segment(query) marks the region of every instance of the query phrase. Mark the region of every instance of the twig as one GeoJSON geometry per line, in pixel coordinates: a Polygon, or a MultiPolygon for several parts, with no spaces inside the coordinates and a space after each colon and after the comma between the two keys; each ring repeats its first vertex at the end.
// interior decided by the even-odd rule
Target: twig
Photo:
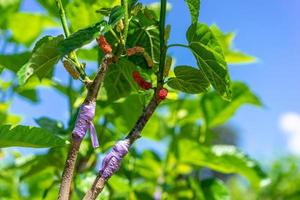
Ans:
{"type": "MultiPolygon", "coordinates": [[[[68,27],[66,15],[61,0],[56,0],[57,7],[59,12],[61,22],[66,38],[70,36],[70,31],[68,27]]],[[[82,66],[79,61],[75,52],[71,52],[69,55],[70,59],[74,60],[75,68],[78,72],[79,73],[82,80],[87,81],[89,80],[82,67],[82,66]]]]}
{"type": "MultiPolygon", "coordinates": [[[[134,127],[126,137],[127,140],[128,138],[130,142],[130,146],[139,138],[141,137],[141,132],[152,115],[158,106],[161,101],[161,100],[157,97],[156,92],[153,97],[148,104],[146,108],[137,121],[134,127]]],[[[95,200],[99,194],[100,194],[104,187],[107,181],[105,178],[103,178],[101,173],[99,173],[96,178],[92,186],[87,192],[84,197],[83,200],[95,200]]]]}

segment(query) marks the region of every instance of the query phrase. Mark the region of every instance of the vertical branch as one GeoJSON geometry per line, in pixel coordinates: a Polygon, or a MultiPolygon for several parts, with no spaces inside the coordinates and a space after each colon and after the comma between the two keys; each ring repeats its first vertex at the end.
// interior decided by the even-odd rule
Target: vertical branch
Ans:
{"type": "Polygon", "coordinates": [[[126,44],[127,36],[128,32],[129,20],[128,5],[128,0],[121,0],[121,4],[123,7],[125,11],[124,18],[124,28],[123,33],[124,47],[126,44]]]}
{"type": "MultiPolygon", "coordinates": [[[[68,154],[67,159],[65,164],[60,187],[58,200],[68,200],[70,195],[70,190],[74,172],[77,157],[82,139],[77,140],[72,137],[71,141],[72,140],[68,154]]],[[[95,77],[93,81],[89,86],[88,84],[88,93],[86,97],[85,102],[86,103],[94,102],[96,99],[100,88],[105,76],[106,71],[108,67],[112,62],[112,56],[111,54],[107,54],[102,61],[100,68],[95,77]]]]}
{"type": "Polygon", "coordinates": [[[164,70],[166,55],[167,48],[165,38],[165,26],[166,10],[167,0],[161,0],[160,15],[159,29],[160,47],[160,59],[158,76],[157,83],[157,87],[160,88],[163,86],[163,82],[164,70]]]}
{"type": "Polygon", "coordinates": [[[67,22],[66,15],[64,10],[63,5],[61,1],[62,0],[56,0],[57,7],[59,12],[61,23],[66,37],[69,37],[70,33],[67,22]]]}

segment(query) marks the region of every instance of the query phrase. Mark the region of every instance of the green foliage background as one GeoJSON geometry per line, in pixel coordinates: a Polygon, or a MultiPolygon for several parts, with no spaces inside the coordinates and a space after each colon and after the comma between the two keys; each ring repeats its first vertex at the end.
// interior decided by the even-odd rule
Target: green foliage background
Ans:
{"type": "MultiPolygon", "coordinates": [[[[253,62],[255,58],[232,49],[234,33],[224,33],[215,25],[210,26],[198,22],[200,0],[186,0],[191,15],[192,23],[186,34],[187,44],[171,44],[168,48],[183,47],[192,52],[199,66],[174,66],[174,58],[167,56],[171,61],[169,75],[165,80],[169,91],[168,99],[164,101],[144,129],[142,137],[158,142],[167,148],[162,152],[157,149],[142,149],[135,145],[123,162],[120,171],[110,179],[99,199],[152,199],[158,195],[162,199],[198,199],[215,200],[248,198],[253,199],[295,199],[298,193],[296,187],[292,188],[283,177],[298,181],[298,177],[292,175],[298,167],[295,161],[287,160],[287,172],[280,164],[275,164],[271,172],[271,180],[275,181],[270,184],[270,180],[257,163],[234,146],[234,141],[226,142],[222,139],[221,130],[225,129],[222,125],[227,122],[242,105],[247,104],[261,107],[261,102],[244,83],[230,81],[227,64],[239,64],[253,62]],[[230,174],[237,174],[247,179],[249,187],[240,186],[240,181],[230,174]],[[230,175],[221,177],[219,173],[230,175]]],[[[56,199],[62,171],[66,157],[69,136],[74,125],[79,106],[86,94],[84,87],[74,87],[72,77],[67,85],[62,85],[53,79],[53,73],[58,62],[75,50],[81,62],[96,63],[103,58],[103,54],[99,51],[96,45],[88,49],[80,47],[93,41],[100,29],[115,50],[119,44],[118,25],[124,16],[124,9],[117,5],[121,2],[108,0],[63,0],[72,33],[66,40],[62,35],[46,36],[42,33],[49,28],[61,28],[55,1],[36,1],[48,12],[44,14],[19,12],[21,0],[0,0],[0,32],[9,45],[22,46],[23,52],[7,54],[3,51],[0,55],[0,72],[9,71],[14,78],[9,81],[0,80],[0,85],[2,98],[0,102],[0,148],[15,146],[26,147],[48,147],[47,152],[30,156],[24,156],[16,152],[0,150],[3,161],[0,165],[0,199],[56,199]],[[59,120],[43,117],[36,120],[38,127],[19,125],[21,118],[8,112],[12,100],[18,94],[30,101],[38,103],[37,88],[41,86],[54,88],[67,99],[69,104],[69,120],[66,128],[59,120]]],[[[159,58],[159,4],[142,5],[133,0],[129,2],[130,20],[127,41],[127,47],[143,46],[154,62],[153,68],[149,69],[145,60],[137,56],[128,58],[124,57],[110,67],[97,101],[97,110],[94,122],[102,146],[94,151],[87,139],[82,144],[72,188],[72,199],[81,199],[93,181],[103,154],[109,150],[113,144],[131,130],[151,96],[152,91],[140,91],[131,76],[132,72],[138,70],[149,80],[155,81],[159,58]]]]}

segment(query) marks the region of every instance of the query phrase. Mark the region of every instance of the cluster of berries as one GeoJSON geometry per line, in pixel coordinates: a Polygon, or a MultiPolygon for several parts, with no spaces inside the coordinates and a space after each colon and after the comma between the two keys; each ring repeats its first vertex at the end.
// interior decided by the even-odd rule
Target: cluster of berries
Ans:
{"type": "MultiPolygon", "coordinates": [[[[138,71],[134,71],[132,74],[132,76],[134,80],[139,86],[141,88],[145,90],[148,90],[152,88],[152,83],[145,80],[138,71]]],[[[112,48],[103,35],[100,35],[96,40],[100,49],[102,49],[105,54],[113,53],[112,52],[112,48]]],[[[143,54],[145,58],[149,58],[150,59],[146,59],[148,63],[149,67],[153,65],[153,62],[150,56],[145,52],[144,48],[140,47],[135,47],[127,50],[127,55],[130,56],[131,56],[137,53],[141,53],[143,54]],[[151,60],[152,64],[148,61],[149,60],[151,60]]],[[[166,98],[168,94],[168,90],[164,88],[161,88],[158,92],[157,94],[159,99],[162,100],[166,99],[166,98]]]]}
{"type": "Polygon", "coordinates": [[[101,35],[97,38],[96,39],[96,40],[100,49],[102,49],[105,54],[107,54],[112,53],[112,49],[109,43],[108,43],[103,35],[101,35]]]}

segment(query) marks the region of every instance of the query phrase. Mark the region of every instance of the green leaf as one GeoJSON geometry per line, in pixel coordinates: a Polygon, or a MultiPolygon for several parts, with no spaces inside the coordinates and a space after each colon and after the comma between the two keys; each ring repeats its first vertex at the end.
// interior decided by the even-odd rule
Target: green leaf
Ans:
{"type": "MultiPolygon", "coordinates": [[[[57,8],[56,1],[50,0],[37,0],[38,3],[46,9],[48,13],[56,17],[59,17],[59,13],[57,8]]],[[[61,0],[64,8],[65,6],[66,8],[66,4],[67,5],[69,0],[61,0]]]]}
{"type": "Polygon", "coordinates": [[[0,55],[0,66],[4,66],[3,67],[12,71],[16,73],[17,73],[18,70],[27,62],[30,57],[30,52],[25,52],[21,53],[13,54],[4,55],[0,55]]]}
{"type": "Polygon", "coordinates": [[[121,121],[122,125],[126,127],[127,129],[123,131],[129,132],[136,122],[136,121],[141,114],[143,110],[143,106],[142,101],[140,95],[136,94],[133,94],[129,96],[123,101],[121,102],[115,102],[112,106],[112,110],[113,108],[114,112],[116,115],[114,116],[115,120],[121,121]],[[128,117],[128,113],[130,113],[130,117],[128,117]]]}
{"type": "Polygon", "coordinates": [[[192,21],[192,23],[197,23],[198,21],[200,9],[200,0],[185,0],[186,3],[189,9],[191,15],[192,21]]]}
{"type": "Polygon", "coordinates": [[[47,75],[52,71],[54,66],[58,61],[60,57],[60,56],[59,52],[57,48],[59,43],[63,40],[63,37],[64,36],[60,35],[56,37],[46,36],[37,42],[34,48],[30,59],[29,60],[17,73],[19,81],[21,85],[26,83],[28,79],[34,75],[36,75],[41,79],[47,75]]]}
{"type": "Polygon", "coordinates": [[[10,104],[8,103],[0,103],[0,125],[7,124],[12,124],[14,125],[20,123],[21,119],[22,118],[16,115],[14,115],[9,112],[9,108],[10,104]]]}
{"type": "Polygon", "coordinates": [[[43,29],[51,27],[55,27],[59,25],[57,23],[53,21],[53,19],[48,16],[43,15],[39,14],[27,13],[17,13],[13,15],[12,15],[9,20],[9,28],[11,29],[12,33],[13,39],[18,42],[26,45],[30,45],[41,33],[43,29]]]}
{"type": "Polygon", "coordinates": [[[103,23],[101,22],[92,26],[79,30],[76,32],[72,34],[67,38],[62,41],[59,45],[59,49],[62,57],[63,56],[66,55],[78,48],[82,47],[84,45],[89,43],[90,42],[99,35],[99,32],[101,27],[103,23]]]}
{"type": "Polygon", "coordinates": [[[50,132],[57,134],[63,134],[64,132],[64,126],[62,122],[52,119],[45,117],[40,117],[42,118],[35,119],[36,123],[42,128],[50,132]]]}
{"type": "Polygon", "coordinates": [[[219,94],[221,96],[226,100],[230,100],[231,96],[230,85],[230,79],[228,69],[223,54],[222,49],[218,41],[215,37],[212,32],[207,25],[198,23],[190,26],[187,32],[187,39],[189,43],[189,47],[192,51],[197,61],[199,69],[202,70],[205,75],[212,85],[216,90],[219,94]]]}
{"type": "Polygon", "coordinates": [[[182,91],[182,92],[194,94],[205,92],[209,86],[209,83],[206,78],[202,71],[201,71],[190,66],[178,66],[174,68],[175,76],[177,77],[171,78],[168,82],[168,86],[169,86],[174,89],[182,91]]]}
{"type": "Polygon", "coordinates": [[[130,94],[131,90],[135,84],[132,77],[132,73],[135,69],[136,71],[136,66],[131,62],[126,59],[120,59],[117,63],[110,66],[105,77],[104,84],[105,89],[106,89],[108,100],[113,101],[126,96],[130,94]]]}
{"type": "Polygon", "coordinates": [[[201,185],[205,199],[210,200],[230,200],[230,197],[229,192],[225,185],[221,180],[217,179],[207,179],[202,181],[201,180],[201,185]]]}
{"type": "Polygon", "coordinates": [[[217,93],[215,92],[206,93],[201,100],[201,106],[206,124],[206,126],[211,128],[222,124],[229,120],[240,107],[245,104],[250,104],[255,105],[260,107],[261,103],[257,96],[251,92],[249,88],[244,83],[238,82],[234,82],[232,85],[232,89],[233,93],[231,102],[225,101],[219,98],[217,93]]]}
{"type": "Polygon", "coordinates": [[[101,9],[102,8],[111,8],[120,3],[119,2],[118,0],[91,0],[87,1],[77,0],[73,0],[67,5],[66,10],[71,25],[72,31],[76,31],[89,26],[98,22],[102,20],[104,18],[96,11],[101,9]]]}
{"type": "Polygon", "coordinates": [[[108,24],[109,24],[113,27],[123,18],[125,14],[125,10],[124,8],[120,6],[115,6],[117,7],[114,7],[111,11],[109,18],[108,24]]]}
{"type": "Polygon", "coordinates": [[[234,32],[224,33],[221,31],[217,25],[212,25],[210,28],[218,40],[223,50],[226,62],[232,64],[241,64],[250,63],[256,61],[256,58],[252,56],[245,54],[240,51],[234,49],[233,46],[233,41],[235,37],[235,33],[234,32]]]}
{"type": "Polygon", "coordinates": [[[16,90],[19,95],[34,103],[37,103],[39,100],[39,98],[37,94],[37,90],[33,89],[25,89],[25,90],[17,88],[17,90],[16,90]]]}
{"type": "MultiPolygon", "coordinates": [[[[148,4],[147,3],[146,7],[154,12],[155,15],[157,20],[160,18],[160,2],[156,2],[148,4]]],[[[167,2],[166,9],[167,13],[171,10],[172,6],[171,3],[167,2]]]]}
{"type": "Polygon", "coordinates": [[[51,148],[47,153],[47,154],[40,155],[36,155],[33,159],[26,163],[25,165],[29,165],[29,169],[24,171],[20,177],[21,180],[23,180],[30,177],[39,174],[40,176],[40,173],[49,168],[63,168],[64,163],[63,148],[51,148]],[[56,160],[55,161],[55,162],[52,161],[56,160]]]}
{"type": "Polygon", "coordinates": [[[8,19],[18,11],[20,6],[21,1],[19,0],[0,0],[0,11],[1,15],[0,20],[0,29],[4,29],[3,30],[7,29],[8,23],[8,19]]]}
{"type": "Polygon", "coordinates": [[[256,61],[257,59],[254,57],[243,53],[238,51],[229,51],[231,52],[226,52],[225,55],[226,62],[230,64],[243,64],[252,63],[256,61]]]}
{"type": "Polygon", "coordinates": [[[179,140],[179,157],[181,162],[194,165],[196,166],[207,167],[213,170],[228,174],[235,173],[239,174],[246,177],[254,186],[261,186],[265,184],[267,180],[265,174],[260,167],[257,162],[253,160],[239,150],[235,146],[227,145],[222,145],[204,146],[194,141],[183,139],[179,140]]]}
{"type": "MultiPolygon", "coordinates": [[[[159,44],[160,46],[159,37],[159,32],[158,28],[157,23],[151,16],[151,10],[148,10],[150,13],[146,14],[147,9],[143,9],[145,10],[142,10],[131,20],[128,33],[128,37],[127,42],[129,47],[139,46],[144,47],[146,51],[151,57],[154,62],[154,63],[158,63],[160,52],[159,44]]],[[[142,58],[139,56],[135,56],[128,58],[137,65],[141,67],[148,68],[147,62],[146,62],[144,58],[142,58]]]]}
{"type": "Polygon", "coordinates": [[[84,49],[78,49],[76,52],[78,57],[81,59],[89,61],[95,61],[97,59],[98,53],[99,48],[97,47],[98,48],[84,49]]]}
{"type": "Polygon", "coordinates": [[[202,189],[199,184],[199,180],[191,177],[190,175],[188,178],[188,180],[190,187],[193,191],[194,195],[193,194],[194,198],[195,198],[199,200],[205,200],[204,194],[202,189]]]}
{"type": "Polygon", "coordinates": [[[64,146],[66,145],[66,141],[55,135],[43,129],[34,127],[26,126],[19,125],[14,127],[10,125],[1,125],[0,128],[0,146],[1,148],[6,147],[10,147],[14,146],[25,147],[42,148],[51,147],[64,146]]]}

